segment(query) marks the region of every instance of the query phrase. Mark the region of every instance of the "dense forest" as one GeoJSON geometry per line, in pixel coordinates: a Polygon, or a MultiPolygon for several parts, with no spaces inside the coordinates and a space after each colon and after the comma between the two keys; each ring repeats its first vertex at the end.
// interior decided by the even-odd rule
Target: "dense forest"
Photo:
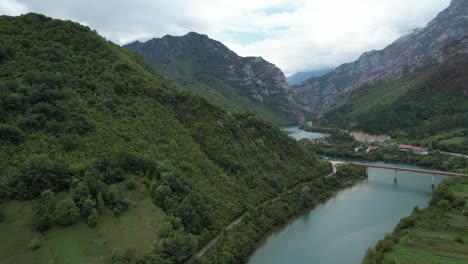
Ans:
{"type": "Polygon", "coordinates": [[[0,16],[0,153],[0,230],[1,256],[3,263],[60,263],[65,258],[82,262],[105,263],[112,262],[182,263],[231,221],[243,213],[302,183],[317,179],[330,173],[331,167],[310,151],[282,133],[277,127],[248,113],[230,113],[213,106],[201,98],[176,88],[147,66],[139,56],[106,40],[87,27],[68,21],[55,20],[38,14],[27,14],[19,17],[0,16]],[[90,230],[95,230],[99,239],[114,234],[130,234],[125,240],[109,239],[98,245],[95,240],[84,240],[90,230]],[[124,240],[141,242],[134,230],[148,226],[153,221],[154,225],[139,233],[151,240],[142,248],[124,244],[124,240]],[[152,201],[144,211],[138,199],[152,201]],[[140,212],[142,225],[131,219],[140,212]],[[122,226],[119,230],[110,229],[114,225],[122,226]],[[80,236],[83,241],[69,240],[80,236]]]}
{"type": "Polygon", "coordinates": [[[289,219],[298,215],[307,209],[312,208],[332,197],[335,193],[344,188],[352,186],[362,180],[366,178],[365,168],[347,164],[339,166],[336,174],[323,178],[319,178],[299,185],[289,191],[284,192],[273,200],[261,204],[257,207],[250,207],[247,211],[242,222],[230,230],[227,230],[215,246],[198,260],[197,263],[246,263],[250,255],[260,244],[263,238],[270,234],[272,229],[277,229],[287,224],[289,219]]]}

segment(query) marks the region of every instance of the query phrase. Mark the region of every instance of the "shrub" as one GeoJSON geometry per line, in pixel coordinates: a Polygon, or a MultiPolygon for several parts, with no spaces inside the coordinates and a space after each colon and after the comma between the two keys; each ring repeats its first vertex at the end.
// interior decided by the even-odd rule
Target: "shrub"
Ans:
{"type": "Polygon", "coordinates": [[[56,222],[61,225],[66,226],[68,226],[74,224],[77,220],[80,214],[79,211],[78,207],[77,207],[72,199],[68,197],[57,204],[56,215],[56,222]]]}
{"type": "Polygon", "coordinates": [[[97,221],[99,214],[97,210],[95,209],[93,209],[91,213],[91,215],[90,213],[87,219],[88,226],[93,227],[93,228],[96,227],[97,223],[97,221]]]}
{"type": "Polygon", "coordinates": [[[432,198],[430,202],[430,205],[437,205],[439,201],[444,200],[451,202],[455,199],[454,195],[448,191],[448,187],[446,183],[442,183],[434,192],[432,198]]]}
{"type": "Polygon", "coordinates": [[[41,200],[42,205],[44,205],[49,213],[53,214],[55,210],[56,202],[55,195],[53,191],[49,189],[47,189],[41,193],[41,197],[40,202],[41,200]]]}
{"type": "Polygon", "coordinates": [[[461,237],[458,236],[454,238],[454,241],[458,243],[464,243],[464,239],[461,237]]]}
{"type": "Polygon", "coordinates": [[[41,232],[46,230],[50,228],[54,223],[54,218],[52,214],[48,212],[48,208],[42,203],[38,203],[34,208],[34,219],[33,217],[34,226],[36,230],[41,232]]]}
{"type": "Polygon", "coordinates": [[[137,186],[137,184],[135,180],[136,179],[131,178],[133,179],[129,179],[126,183],[126,186],[128,190],[135,190],[137,186]]]}
{"type": "Polygon", "coordinates": [[[41,244],[39,239],[35,238],[35,239],[30,240],[27,245],[28,249],[29,249],[33,251],[39,249],[41,246],[41,244]]]}
{"type": "Polygon", "coordinates": [[[122,212],[121,211],[118,207],[116,207],[112,209],[112,211],[115,217],[116,216],[120,216],[122,212]]]}
{"type": "Polygon", "coordinates": [[[393,241],[385,239],[384,240],[380,240],[375,247],[377,249],[375,250],[383,253],[391,251],[394,245],[393,241]]]}
{"type": "Polygon", "coordinates": [[[465,200],[464,198],[460,196],[456,196],[454,200],[451,202],[451,206],[454,208],[463,208],[465,205],[465,200]]]}
{"type": "Polygon", "coordinates": [[[402,218],[398,224],[395,229],[395,233],[399,233],[402,230],[406,229],[410,227],[413,227],[415,223],[415,219],[414,215],[413,215],[406,217],[402,218]]]}
{"type": "Polygon", "coordinates": [[[439,201],[438,200],[437,207],[437,208],[441,209],[443,211],[449,211],[450,209],[450,202],[447,200],[443,199],[439,201]]]}
{"type": "Polygon", "coordinates": [[[93,201],[90,197],[86,197],[82,202],[81,205],[81,215],[84,217],[88,217],[92,212],[95,208],[96,204],[94,200],[93,201]]]}

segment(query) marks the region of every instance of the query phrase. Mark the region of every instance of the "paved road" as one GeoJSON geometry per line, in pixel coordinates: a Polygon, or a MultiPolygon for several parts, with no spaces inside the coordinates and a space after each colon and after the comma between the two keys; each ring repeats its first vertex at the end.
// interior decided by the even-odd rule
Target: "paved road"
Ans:
{"type": "MultiPolygon", "coordinates": [[[[230,223],[215,237],[211,240],[201,249],[195,254],[196,258],[199,258],[204,255],[205,252],[210,248],[222,237],[225,232],[231,229],[240,223],[241,223],[246,214],[246,212],[245,212],[240,216],[238,217],[230,223]]],[[[262,203],[261,205],[275,200],[282,196],[285,193],[291,193],[293,189],[301,185],[304,185],[310,183],[315,180],[314,178],[314,180],[301,183],[298,184],[288,190],[285,191],[273,198],[262,203]]],[[[336,170],[336,165],[338,164],[342,164],[345,162],[334,162],[336,161],[332,162],[331,161],[333,170],[330,174],[323,176],[326,178],[336,174],[337,168],[336,170]]],[[[186,263],[190,263],[191,259],[186,262],[186,263]]]]}

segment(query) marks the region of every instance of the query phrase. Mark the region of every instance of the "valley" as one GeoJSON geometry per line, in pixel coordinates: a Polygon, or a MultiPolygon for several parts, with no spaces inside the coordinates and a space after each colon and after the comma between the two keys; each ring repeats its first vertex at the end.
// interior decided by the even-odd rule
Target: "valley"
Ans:
{"type": "MultiPolygon", "coordinates": [[[[85,12],[70,3],[41,3],[49,11],[23,0],[5,0],[0,6],[0,263],[106,263],[121,264],[340,263],[466,263],[468,192],[466,179],[448,176],[468,176],[468,0],[451,0],[436,16],[397,20],[398,11],[384,16],[355,9],[359,17],[346,21],[345,14],[331,25],[325,17],[327,2],[313,8],[325,13],[317,33],[299,34],[315,25],[305,23],[314,16],[303,17],[312,7],[302,4],[257,2],[237,8],[225,2],[221,8],[212,8],[220,3],[144,3],[118,2],[105,11],[95,3],[85,12]],[[364,37],[352,28],[383,21],[386,29],[364,37]],[[403,35],[403,30],[418,19],[428,23],[403,35]],[[363,43],[379,40],[382,49],[365,51],[363,43]],[[447,177],[421,173],[418,169],[446,171],[447,177]],[[340,34],[350,34],[349,43],[338,43],[340,34]],[[382,46],[383,35],[399,36],[382,46]],[[115,10],[125,10],[125,15],[113,16],[115,10]],[[235,21],[239,12],[245,22],[235,21]],[[230,8],[228,15],[220,12],[230,8]]],[[[375,2],[374,10],[385,10],[394,4],[391,0],[388,5],[375,2]]],[[[414,13],[423,12],[423,3],[407,3],[416,6],[414,13]]],[[[347,9],[360,3],[346,2],[347,9]]]]}

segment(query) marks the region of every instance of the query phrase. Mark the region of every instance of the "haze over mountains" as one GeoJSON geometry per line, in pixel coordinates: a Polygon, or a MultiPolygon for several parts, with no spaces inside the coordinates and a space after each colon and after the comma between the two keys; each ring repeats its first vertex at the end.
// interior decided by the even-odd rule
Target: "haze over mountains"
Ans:
{"type": "Polygon", "coordinates": [[[205,35],[192,32],[184,36],[176,37],[168,35],[162,38],[155,38],[143,43],[137,41],[124,46],[139,53],[140,53],[151,66],[167,78],[190,90],[203,96],[213,103],[228,110],[241,111],[251,111],[278,124],[299,123],[304,122],[307,116],[307,109],[295,95],[290,88],[283,73],[279,68],[260,57],[240,57],[220,42],[212,39],[205,35]]]}
{"type": "Polygon", "coordinates": [[[296,85],[301,83],[308,79],[322,76],[332,71],[334,69],[330,69],[326,68],[328,69],[322,69],[313,71],[301,72],[296,73],[286,78],[289,85],[296,85]]]}
{"type": "Polygon", "coordinates": [[[312,109],[317,116],[321,116],[326,113],[343,105],[348,101],[350,93],[367,85],[383,80],[398,79],[433,64],[440,63],[444,60],[440,50],[443,46],[453,40],[459,39],[468,33],[468,0],[452,0],[450,6],[441,12],[423,28],[414,30],[409,34],[400,38],[382,50],[375,50],[363,53],[356,61],[339,66],[332,72],[321,77],[313,78],[293,87],[297,93],[312,109]]]}

